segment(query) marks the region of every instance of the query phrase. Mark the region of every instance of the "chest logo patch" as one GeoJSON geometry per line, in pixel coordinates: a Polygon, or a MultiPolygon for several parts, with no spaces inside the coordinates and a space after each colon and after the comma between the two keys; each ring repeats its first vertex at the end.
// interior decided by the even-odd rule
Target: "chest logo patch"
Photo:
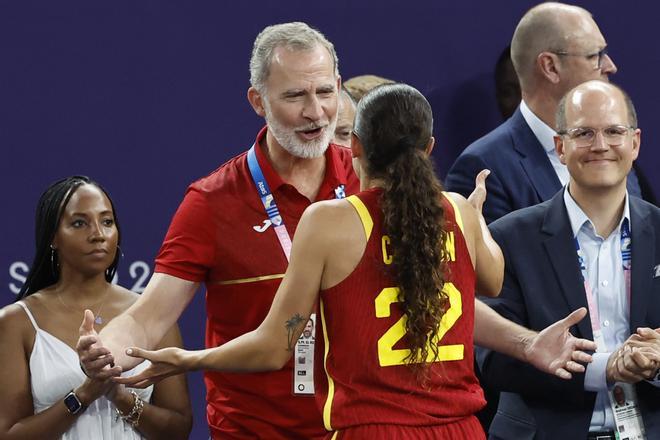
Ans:
{"type": "Polygon", "coordinates": [[[271,220],[267,219],[263,221],[261,225],[254,225],[253,228],[256,232],[262,233],[266,231],[271,225],[272,224],[271,220]]]}

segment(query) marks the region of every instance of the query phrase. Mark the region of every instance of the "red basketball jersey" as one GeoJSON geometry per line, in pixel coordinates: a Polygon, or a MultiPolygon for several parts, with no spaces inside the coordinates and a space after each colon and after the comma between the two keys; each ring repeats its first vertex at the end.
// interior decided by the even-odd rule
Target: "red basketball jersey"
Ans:
{"type": "Polygon", "coordinates": [[[441,425],[460,421],[471,416],[485,404],[483,393],[473,370],[473,338],[475,274],[463,234],[460,213],[446,195],[442,199],[445,215],[445,227],[449,236],[446,246],[450,256],[448,276],[444,289],[450,299],[450,305],[441,322],[438,342],[439,360],[430,363],[430,380],[426,389],[420,386],[412,370],[404,360],[409,352],[405,344],[405,319],[398,297],[398,290],[390,274],[392,258],[389,238],[383,228],[379,202],[382,189],[371,189],[348,198],[360,216],[367,236],[367,245],[362,258],[353,272],[336,286],[321,292],[319,314],[322,324],[322,337],[317,338],[316,366],[317,401],[322,412],[326,430],[338,430],[370,424],[421,426],[441,425]]]}

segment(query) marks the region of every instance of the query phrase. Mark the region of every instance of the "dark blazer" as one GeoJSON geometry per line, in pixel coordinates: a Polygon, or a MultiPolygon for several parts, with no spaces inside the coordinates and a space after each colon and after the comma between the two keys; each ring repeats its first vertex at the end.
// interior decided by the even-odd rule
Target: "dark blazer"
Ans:
{"type": "MultiPolygon", "coordinates": [[[[509,214],[489,226],[494,238],[501,246],[505,259],[505,276],[503,289],[499,298],[485,301],[502,315],[531,329],[541,330],[579,307],[587,307],[586,296],[576,254],[572,231],[563,199],[563,192],[559,192],[550,201],[509,214]]],[[[584,391],[584,374],[574,374],[571,380],[562,380],[501,354],[479,348],[477,354],[485,385],[502,391],[498,410],[490,428],[491,438],[512,439],[586,439],[593,410],[596,393],[584,391]]],[[[635,197],[630,197],[632,245],[632,274],[630,328],[631,334],[639,327],[660,328],[660,277],[656,277],[655,268],[660,262],[660,226],[660,209],[635,197]]],[[[660,390],[644,381],[636,385],[648,439],[660,438],[660,390]]],[[[589,317],[585,317],[571,332],[578,337],[593,339],[589,317]]]]}
{"type": "MultiPolygon", "coordinates": [[[[524,119],[519,107],[510,118],[485,136],[472,143],[460,154],[445,177],[444,184],[447,190],[459,193],[466,197],[474,190],[476,174],[484,168],[490,169],[491,173],[486,182],[488,196],[483,208],[483,215],[488,223],[518,209],[534,205],[547,200],[557,193],[562,186],[545,151],[524,119]]],[[[641,197],[641,191],[635,174],[632,170],[628,177],[628,190],[631,195],[641,197]]]]}

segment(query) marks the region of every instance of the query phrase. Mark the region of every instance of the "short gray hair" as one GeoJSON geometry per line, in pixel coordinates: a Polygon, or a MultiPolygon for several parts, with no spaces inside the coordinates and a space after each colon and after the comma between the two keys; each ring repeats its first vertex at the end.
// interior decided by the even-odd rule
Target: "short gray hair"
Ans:
{"type": "Polygon", "coordinates": [[[284,47],[289,50],[294,51],[312,50],[318,43],[325,48],[333,58],[335,76],[338,76],[338,58],[333,44],[320,32],[301,22],[292,22],[267,26],[255,39],[250,64],[250,84],[260,93],[265,93],[265,83],[269,75],[274,50],[279,47],[284,47]]]}

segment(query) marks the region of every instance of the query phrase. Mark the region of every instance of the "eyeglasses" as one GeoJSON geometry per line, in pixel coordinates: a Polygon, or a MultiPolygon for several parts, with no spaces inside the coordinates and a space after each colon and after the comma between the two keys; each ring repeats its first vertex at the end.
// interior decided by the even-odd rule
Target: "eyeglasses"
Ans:
{"type": "Polygon", "coordinates": [[[608,48],[604,46],[604,48],[598,51],[599,52],[585,54],[579,53],[572,53],[564,51],[552,51],[550,52],[560,56],[575,56],[584,57],[589,60],[597,59],[597,64],[594,70],[598,70],[602,68],[602,61],[604,57],[608,55],[608,48]]]}
{"type": "Polygon", "coordinates": [[[557,134],[561,136],[568,136],[569,139],[575,143],[576,147],[583,148],[589,147],[593,145],[595,141],[598,131],[602,134],[604,141],[611,146],[621,145],[623,142],[625,137],[632,128],[633,131],[636,127],[620,125],[613,125],[601,129],[597,129],[589,127],[579,127],[558,132],[557,134]]]}

